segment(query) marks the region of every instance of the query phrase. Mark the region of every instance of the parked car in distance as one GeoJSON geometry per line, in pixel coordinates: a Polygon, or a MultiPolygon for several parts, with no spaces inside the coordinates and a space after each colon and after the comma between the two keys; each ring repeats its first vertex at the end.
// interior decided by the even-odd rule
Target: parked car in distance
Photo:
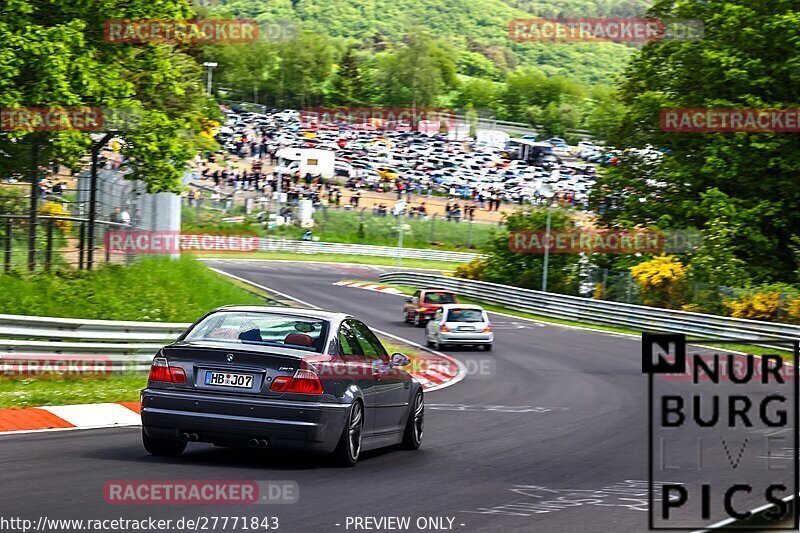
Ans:
{"type": "Polygon", "coordinates": [[[191,441],[255,448],[291,448],[331,455],[339,466],[354,466],[362,451],[394,445],[417,450],[422,440],[424,409],[422,385],[402,368],[410,364],[410,359],[402,353],[388,354],[378,338],[364,323],[347,314],[316,310],[261,306],[225,306],[206,314],[171,344],[157,351],[146,386],[141,392],[142,439],[145,448],[151,455],[178,456],[191,441]]]}
{"type": "Polygon", "coordinates": [[[423,326],[426,322],[432,318],[435,313],[442,305],[459,303],[454,293],[450,291],[439,289],[423,289],[417,291],[404,302],[403,310],[404,322],[413,324],[418,327],[423,326]]]}
{"type": "Polygon", "coordinates": [[[426,341],[428,346],[433,346],[438,350],[450,345],[465,345],[482,346],[484,350],[491,351],[493,343],[493,331],[488,315],[482,307],[477,305],[455,304],[447,304],[440,307],[426,326],[426,341]]]}

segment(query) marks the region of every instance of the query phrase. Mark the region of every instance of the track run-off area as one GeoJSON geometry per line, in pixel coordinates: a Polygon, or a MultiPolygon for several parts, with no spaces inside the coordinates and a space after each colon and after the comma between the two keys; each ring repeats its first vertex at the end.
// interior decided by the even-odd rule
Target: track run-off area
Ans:
{"type": "MultiPolygon", "coordinates": [[[[427,391],[425,429],[422,447],[414,453],[388,449],[365,454],[353,469],[331,468],[321,456],[229,449],[191,443],[182,458],[149,457],[142,446],[138,427],[0,435],[0,501],[7,514],[37,521],[43,514],[50,518],[172,518],[211,516],[278,517],[280,531],[355,531],[352,517],[410,517],[410,530],[495,531],[647,531],[648,434],[647,377],[642,374],[641,341],[637,338],[538,322],[490,313],[496,337],[493,352],[464,348],[443,350],[462,363],[465,375],[455,384],[427,391]],[[114,505],[104,498],[105,484],[117,480],[242,480],[295,482],[299,488],[298,503],[279,505],[114,505]]],[[[373,281],[390,267],[281,261],[244,261],[208,260],[207,266],[270,290],[285,299],[354,315],[379,332],[424,346],[424,330],[402,322],[402,295],[335,284],[343,279],[373,281]]],[[[749,508],[764,502],[754,494],[750,506],[745,496],[738,505],[749,508]]],[[[709,523],[726,518],[715,515],[709,523]]]]}

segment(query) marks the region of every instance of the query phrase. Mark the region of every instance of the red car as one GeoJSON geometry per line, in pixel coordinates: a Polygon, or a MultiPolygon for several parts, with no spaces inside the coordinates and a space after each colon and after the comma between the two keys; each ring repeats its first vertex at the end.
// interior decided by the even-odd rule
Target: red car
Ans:
{"type": "Polygon", "coordinates": [[[450,291],[439,289],[423,289],[415,292],[413,296],[407,299],[404,304],[403,311],[404,322],[413,324],[418,327],[422,327],[427,321],[431,319],[436,312],[442,305],[459,303],[454,293],[450,291]]]}

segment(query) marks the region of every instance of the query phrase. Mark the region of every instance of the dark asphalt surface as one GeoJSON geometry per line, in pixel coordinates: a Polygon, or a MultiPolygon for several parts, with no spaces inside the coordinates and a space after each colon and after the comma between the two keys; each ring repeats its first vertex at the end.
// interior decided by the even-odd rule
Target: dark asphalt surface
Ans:
{"type": "MultiPolygon", "coordinates": [[[[138,428],[43,433],[0,437],[0,516],[67,518],[172,518],[206,516],[278,516],[281,531],[355,531],[346,527],[347,516],[409,516],[413,525],[419,517],[450,517],[455,531],[554,531],[647,531],[647,378],[641,374],[641,345],[637,339],[535,323],[494,315],[495,349],[488,353],[471,349],[445,350],[472,369],[489,368],[491,376],[469,374],[461,383],[428,394],[424,442],[419,452],[383,451],[367,454],[354,469],[334,469],[316,456],[261,453],[193,445],[178,459],[150,458],[141,447],[138,428]],[[122,479],[195,479],[292,480],[300,485],[300,504],[234,506],[110,505],[102,497],[105,482],[122,479]]],[[[401,323],[401,297],[332,284],[343,279],[376,280],[382,268],[356,265],[342,266],[303,263],[214,261],[209,265],[327,309],[345,311],[366,321],[371,327],[424,344],[423,330],[401,323]]],[[[761,494],[736,498],[741,508],[751,508],[764,502],[761,494]]],[[[685,449],[669,452],[675,458],[695,455],[690,438],[685,449]]],[[[707,523],[723,519],[715,502],[715,514],[707,523]]],[[[707,471],[696,474],[702,479],[712,475],[707,471]]],[[[662,382],[668,388],[682,385],[662,382]]]]}

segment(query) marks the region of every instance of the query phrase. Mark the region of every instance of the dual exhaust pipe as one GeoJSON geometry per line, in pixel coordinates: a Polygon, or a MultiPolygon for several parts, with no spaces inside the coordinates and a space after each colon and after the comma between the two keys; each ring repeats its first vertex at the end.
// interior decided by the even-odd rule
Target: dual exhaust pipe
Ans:
{"type": "MultiPolygon", "coordinates": [[[[254,448],[264,449],[269,447],[270,443],[268,439],[260,438],[249,438],[248,444],[250,448],[254,448]]],[[[179,436],[181,442],[195,442],[199,440],[199,435],[196,433],[192,433],[182,432],[179,436]]]]}
{"type": "Polygon", "coordinates": [[[268,447],[270,443],[268,439],[263,439],[251,438],[248,442],[249,448],[255,448],[264,449],[268,447]]]}

